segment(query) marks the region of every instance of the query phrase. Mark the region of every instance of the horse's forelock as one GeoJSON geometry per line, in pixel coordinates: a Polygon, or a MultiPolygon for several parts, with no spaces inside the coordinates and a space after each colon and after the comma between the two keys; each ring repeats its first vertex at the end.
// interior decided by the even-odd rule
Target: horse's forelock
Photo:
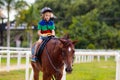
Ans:
{"type": "Polygon", "coordinates": [[[73,42],[71,41],[73,40],[62,38],[60,39],[59,39],[62,43],[64,47],[73,46],[74,46],[73,42]]]}

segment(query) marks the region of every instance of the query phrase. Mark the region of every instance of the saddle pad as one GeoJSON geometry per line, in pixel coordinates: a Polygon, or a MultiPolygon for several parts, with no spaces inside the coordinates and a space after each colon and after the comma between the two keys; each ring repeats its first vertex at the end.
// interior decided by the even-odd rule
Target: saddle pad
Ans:
{"type": "Polygon", "coordinates": [[[43,52],[44,48],[47,43],[47,42],[53,37],[49,36],[45,38],[41,44],[39,50],[38,48],[38,53],[37,51],[36,55],[38,58],[42,52],[43,52]]]}

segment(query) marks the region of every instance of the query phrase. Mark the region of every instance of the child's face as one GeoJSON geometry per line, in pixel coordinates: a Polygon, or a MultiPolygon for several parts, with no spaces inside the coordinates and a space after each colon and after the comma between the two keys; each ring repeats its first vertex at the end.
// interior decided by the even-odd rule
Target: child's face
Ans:
{"type": "Polygon", "coordinates": [[[51,12],[48,12],[44,13],[44,20],[49,21],[51,17],[51,12]]]}

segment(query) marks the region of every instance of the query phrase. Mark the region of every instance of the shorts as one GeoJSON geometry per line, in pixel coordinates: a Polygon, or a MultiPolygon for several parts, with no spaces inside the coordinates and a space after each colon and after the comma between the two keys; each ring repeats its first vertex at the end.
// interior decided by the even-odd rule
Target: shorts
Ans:
{"type": "Polygon", "coordinates": [[[47,37],[40,36],[39,39],[44,40],[48,37],[46,36],[47,37]]]}

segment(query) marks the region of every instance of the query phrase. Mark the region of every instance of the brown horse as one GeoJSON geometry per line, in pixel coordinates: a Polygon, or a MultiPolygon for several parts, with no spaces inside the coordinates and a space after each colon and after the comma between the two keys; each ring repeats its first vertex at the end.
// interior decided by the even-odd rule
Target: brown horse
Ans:
{"type": "Polygon", "coordinates": [[[51,80],[53,77],[54,75],[55,80],[61,80],[62,76],[63,76],[63,72],[64,64],[66,65],[66,69],[65,67],[66,72],[70,73],[72,72],[72,68],[74,53],[75,52],[74,45],[76,42],[77,41],[72,41],[67,37],[69,36],[62,38],[53,38],[47,43],[45,48],[44,48],[43,52],[39,58],[40,59],[42,64],[39,63],[39,61],[35,62],[31,62],[32,67],[34,72],[34,80],[39,80],[39,72],[42,71],[43,73],[43,80],[51,80]]]}

